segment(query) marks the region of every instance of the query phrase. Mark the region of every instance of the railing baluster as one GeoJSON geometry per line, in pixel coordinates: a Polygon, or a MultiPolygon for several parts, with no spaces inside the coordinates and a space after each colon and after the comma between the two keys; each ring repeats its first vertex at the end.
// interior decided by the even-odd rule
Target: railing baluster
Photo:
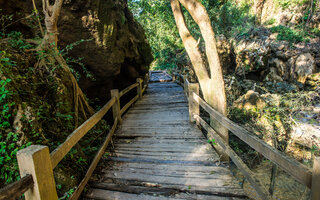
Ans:
{"type": "MultiPolygon", "coordinates": [[[[190,122],[194,122],[196,121],[193,117],[193,115],[200,115],[200,108],[199,103],[194,100],[193,96],[193,92],[199,95],[199,84],[197,83],[190,83],[188,87],[188,94],[187,94],[189,98],[189,116],[190,122]]],[[[186,84],[185,85],[187,88],[186,84]]]]}
{"type": "Polygon", "coordinates": [[[312,179],[311,196],[311,200],[320,200],[320,157],[315,157],[314,159],[313,166],[312,179]]]}
{"type": "Polygon", "coordinates": [[[114,89],[110,91],[111,93],[111,98],[114,97],[116,98],[116,102],[114,103],[112,107],[113,117],[114,121],[116,119],[118,119],[119,124],[121,124],[122,120],[120,110],[120,100],[119,91],[118,89],[114,89]]]}
{"type": "Polygon", "coordinates": [[[18,163],[19,165],[20,175],[23,176],[30,174],[32,175],[34,182],[34,187],[31,189],[25,192],[25,200],[57,200],[58,198],[56,190],[56,187],[54,179],[53,170],[50,157],[49,150],[48,146],[37,145],[33,145],[21,150],[17,154],[18,163]]]}
{"type": "Polygon", "coordinates": [[[136,80],[138,84],[137,89],[137,93],[140,99],[142,98],[142,84],[143,80],[141,78],[137,78],[136,80]]]}

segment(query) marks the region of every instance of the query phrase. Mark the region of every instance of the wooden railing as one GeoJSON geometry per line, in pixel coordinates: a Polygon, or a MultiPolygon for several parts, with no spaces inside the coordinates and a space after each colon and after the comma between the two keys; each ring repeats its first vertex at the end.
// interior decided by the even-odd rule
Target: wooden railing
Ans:
{"type": "Polygon", "coordinates": [[[121,117],[135,101],[141,98],[148,85],[149,78],[149,74],[147,74],[144,81],[138,77],[137,82],[119,92],[118,89],[111,90],[111,99],[96,113],[70,134],[65,141],[50,153],[48,146],[37,145],[33,145],[19,151],[17,154],[18,163],[21,177],[21,180],[15,182],[0,190],[0,200],[15,199],[25,193],[25,200],[57,200],[58,198],[54,179],[53,170],[58,164],[68,153],[104,116],[112,107],[114,123],[105,140],[93,160],[85,176],[75,191],[69,199],[74,200],[79,198],[84,188],[92,174],[104,152],[110,142],[113,135],[118,124],[121,123],[121,117]],[[120,98],[134,88],[137,88],[137,95],[125,105],[121,109],[120,104],[120,98]]]}
{"type": "Polygon", "coordinates": [[[313,169],[310,169],[296,160],[289,157],[275,148],[269,145],[259,138],[245,129],[224,116],[214,109],[204,100],[199,95],[199,83],[189,83],[186,77],[174,72],[173,76],[173,80],[184,87],[184,91],[188,99],[189,105],[189,113],[190,121],[195,122],[203,127],[207,132],[208,139],[215,139],[218,145],[223,148],[225,152],[232,160],[258,194],[261,199],[273,199],[273,198],[253,173],[235,152],[223,138],[208,124],[200,116],[200,106],[209,114],[211,118],[215,120],[230,131],[248,145],[288,173],[296,180],[311,189],[311,200],[320,200],[320,157],[315,157],[313,165],[313,169]]]}

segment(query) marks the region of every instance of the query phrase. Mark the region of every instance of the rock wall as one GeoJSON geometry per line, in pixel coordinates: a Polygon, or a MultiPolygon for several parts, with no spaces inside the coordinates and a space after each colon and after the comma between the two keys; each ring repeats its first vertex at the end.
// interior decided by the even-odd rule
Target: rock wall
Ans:
{"type": "Polygon", "coordinates": [[[291,45],[285,41],[277,41],[274,34],[271,33],[268,29],[262,28],[255,28],[250,31],[245,38],[238,38],[238,40],[232,42],[235,46],[236,64],[237,62],[236,73],[239,75],[251,79],[261,81],[280,82],[285,81],[294,82],[298,82],[305,84],[307,77],[320,71],[320,54],[319,37],[308,43],[300,43],[291,45]]]}
{"type": "Polygon", "coordinates": [[[81,57],[87,69],[92,72],[96,80],[92,81],[84,75],[79,82],[81,87],[90,98],[98,98],[103,102],[105,102],[108,91],[113,88],[123,88],[135,82],[137,77],[143,77],[148,70],[149,66],[153,59],[150,47],[148,43],[142,26],[135,21],[132,14],[128,9],[126,1],[122,0],[110,0],[102,1],[98,0],[88,1],[83,1],[78,0],[74,1],[66,1],[66,5],[64,5],[59,24],[60,36],[59,34],[61,47],[83,39],[92,39],[91,41],[82,43],[71,50],[70,57],[81,57]]]}
{"type": "MultiPolygon", "coordinates": [[[[142,26],[134,20],[132,13],[129,11],[126,0],[107,0],[103,1],[97,0],[84,1],[78,0],[65,0],[58,24],[59,36],[59,46],[61,50],[68,45],[75,43],[81,43],[73,46],[66,56],[75,60],[80,58],[86,70],[77,62],[69,62],[73,67],[81,76],[79,84],[86,95],[91,99],[96,100],[96,103],[103,104],[109,97],[109,89],[118,88],[122,89],[136,81],[136,78],[143,77],[149,68],[149,64],[154,60],[142,26]],[[92,74],[94,78],[87,78],[87,71],[92,74]],[[78,42],[81,40],[87,40],[84,42],[78,42]]],[[[32,1],[13,0],[14,2],[10,1],[0,0],[0,5],[4,14],[8,15],[13,14],[14,20],[18,20],[31,14],[33,9],[32,1]]],[[[39,33],[39,28],[36,21],[28,18],[19,21],[8,29],[22,31],[28,37],[32,38],[39,33]]],[[[38,10],[41,10],[42,5],[40,0],[36,0],[38,10]]]]}

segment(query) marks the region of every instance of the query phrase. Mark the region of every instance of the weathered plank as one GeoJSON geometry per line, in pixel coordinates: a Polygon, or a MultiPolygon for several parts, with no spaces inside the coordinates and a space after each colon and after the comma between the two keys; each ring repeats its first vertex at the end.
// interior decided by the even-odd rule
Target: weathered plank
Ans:
{"type": "Polygon", "coordinates": [[[0,200],[11,200],[19,198],[25,192],[29,189],[33,188],[34,183],[33,180],[32,175],[28,174],[20,179],[21,180],[16,181],[11,184],[10,184],[5,187],[0,189],[0,200]]]}
{"type": "MultiPolygon", "coordinates": [[[[237,197],[241,198],[246,197],[241,190],[233,188],[228,188],[224,190],[220,190],[215,188],[209,187],[187,187],[179,185],[158,185],[154,187],[147,187],[148,184],[138,183],[138,185],[121,185],[110,183],[98,183],[96,182],[89,185],[94,188],[108,190],[124,192],[138,194],[144,193],[145,194],[153,195],[153,194],[169,196],[173,194],[177,194],[182,192],[185,193],[190,193],[205,194],[208,199],[217,199],[221,198],[225,199],[226,197],[237,197]]],[[[202,199],[206,196],[201,195],[197,197],[203,197],[198,199],[202,199]]]]}
{"type": "Polygon", "coordinates": [[[212,117],[232,132],[243,141],[270,160],[271,161],[279,166],[296,179],[296,180],[310,188],[311,188],[312,176],[311,170],[309,168],[295,160],[287,156],[282,152],[279,151],[273,147],[267,144],[256,136],[252,134],[242,127],[233,122],[209,106],[205,101],[200,98],[197,94],[193,93],[193,97],[212,117]]]}
{"type": "Polygon", "coordinates": [[[74,145],[78,143],[78,142],[93,126],[97,124],[112,106],[116,101],[116,98],[111,98],[108,102],[101,110],[96,113],[80,126],[68,136],[65,142],[58,146],[55,150],[51,152],[51,160],[52,166],[54,169],[57,165],[71,149],[74,145]]]}
{"type": "Polygon", "coordinates": [[[314,158],[313,167],[312,182],[311,195],[311,199],[314,200],[319,200],[320,198],[320,166],[320,157],[316,157],[314,158]]]}
{"type": "Polygon", "coordinates": [[[114,200],[112,199],[121,200],[163,200],[167,200],[171,198],[165,197],[156,196],[141,194],[134,194],[130,193],[113,191],[97,189],[93,189],[90,193],[86,195],[86,197],[91,199],[108,200],[114,200]]]}

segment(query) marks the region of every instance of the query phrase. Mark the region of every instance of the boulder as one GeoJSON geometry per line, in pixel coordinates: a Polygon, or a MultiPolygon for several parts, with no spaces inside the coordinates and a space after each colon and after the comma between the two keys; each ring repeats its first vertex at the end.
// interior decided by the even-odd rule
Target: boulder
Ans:
{"type": "Polygon", "coordinates": [[[305,53],[298,56],[294,64],[291,69],[291,78],[296,79],[298,82],[305,83],[307,77],[312,74],[315,73],[316,69],[315,60],[313,56],[309,53],[305,53]]]}
{"type": "Polygon", "coordinates": [[[266,102],[261,98],[260,94],[252,90],[249,90],[246,94],[240,97],[239,99],[234,102],[234,106],[240,109],[250,110],[253,109],[259,110],[257,109],[262,109],[266,106],[266,102]]]}
{"type": "MultiPolygon", "coordinates": [[[[100,99],[96,103],[104,104],[107,100],[109,96],[109,90],[115,88],[122,89],[135,82],[137,77],[143,77],[149,69],[149,65],[153,60],[151,48],[147,40],[142,26],[134,19],[132,14],[128,8],[126,0],[107,0],[103,1],[97,0],[86,1],[76,0],[64,1],[58,24],[59,38],[58,44],[60,49],[64,49],[68,44],[70,49],[65,57],[71,60],[81,60],[81,63],[77,62],[71,62],[69,63],[81,76],[79,84],[84,93],[91,99],[100,99]],[[88,72],[93,75],[94,80],[88,77],[88,72]]],[[[15,22],[14,30],[20,31],[27,37],[32,38],[39,34],[39,30],[38,25],[30,24],[30,22],[25,18],[33,12],[33,8],[32,1],[26,1],[16,0],[10,1],[0,0],[0,5],[4,15],[12,15],[15,22]]],[[[42,9],[42,4],[41,0],[35,0],[38,9],[42,9]]]]}
{"type": "Polygon", "coordinates": [[[265,81],[274,82],[281,82],[284,80],[281,78],[282,77],[278,75],[277,70],[276,68],[272,67],[271,66],[270,71],[265,78],[265,81]]]}

